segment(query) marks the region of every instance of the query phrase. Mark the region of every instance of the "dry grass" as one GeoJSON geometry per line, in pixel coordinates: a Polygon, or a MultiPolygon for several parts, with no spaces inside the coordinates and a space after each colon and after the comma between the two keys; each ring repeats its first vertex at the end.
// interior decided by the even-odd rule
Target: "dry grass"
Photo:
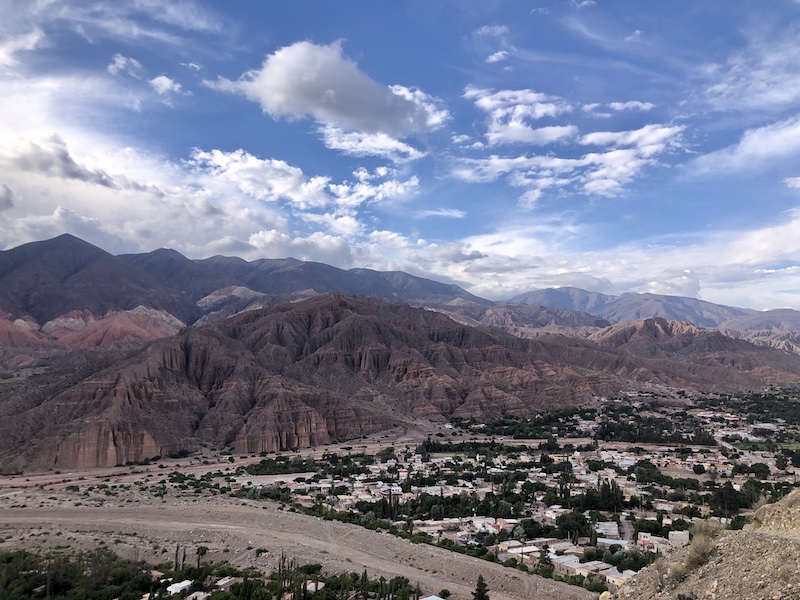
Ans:
{"type": "Polygon", "coordinates": [[[693,571],[705,564],[714,552],[715,548],[715,544],[712,538],[705,534],[695,534],[695,535],[689,547],[684,560],[684,564],[688,571],[693,571]]]}
{"type": "Polygon", "coordinates": [[[709,539],[714,539],[719,536],[723,529],[722,525],[718,521],[706,520],[702,520],[694,523],[690,531],[693,538],[698,537],[705,537],[709,539]]]}

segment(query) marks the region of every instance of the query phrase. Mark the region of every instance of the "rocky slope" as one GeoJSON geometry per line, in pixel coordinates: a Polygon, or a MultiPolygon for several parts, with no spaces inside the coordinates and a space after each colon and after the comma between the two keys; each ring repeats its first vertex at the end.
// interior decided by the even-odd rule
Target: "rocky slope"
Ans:
{"type": "MultiPolygon", "coordinates": [[[[677,362],[665,356],[641,357],[625,350],[623,343],[607,348],[588,340],[554,339],[524,340],[495,329],[480,329],[460,324],[437,312],[372,299],[337,294],[251,311],[203,327],[183,329],[179,334],[118,358],[89,354],[79,370],[70,361],[26,381],[6,380],[0,410],[0,463],[12,470],[24,465],[74,467],[122,464],[205,444],[242,452],[257,452],[314,445],[363,435],[410,418],[445,419],[455,416],[487,421],[506,415],[525,415],[555,406],[586,404],[598,397],[645,385],[730,390],[800,380],[800,359],[772,349],[753,347],[752,361],[742,364],[727,360],[723,345],[695,361],[677,362]]],[[[693,336],[693,352],[705,351],[704,333],[699,331],[693,336]]]]}
{"type": "Polygon", "coordinates": [[[800,312],[790,309],[777,309],[757,313],[729,320],[721,324],[718,329],[726,335],[747,340],[755,344],[779,348],[800,355],[800,312]]]}
{"type": "Polygon", "coordinates": [[[626,600],[699,600],[704,599],[727,600],[787,600],[800,598],[800,491],[794,491],[776,504],[764,506],[756,512],[753,524],[742,531],[709,531],[696,535],[689,546],[669,554],[639,573],[620,590],[618,598],[626,600]]]}

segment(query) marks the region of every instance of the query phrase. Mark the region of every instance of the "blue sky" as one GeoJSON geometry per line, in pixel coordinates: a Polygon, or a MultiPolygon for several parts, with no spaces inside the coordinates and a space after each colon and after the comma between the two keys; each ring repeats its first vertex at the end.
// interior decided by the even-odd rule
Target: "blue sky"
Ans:
{"type": "Polygon", "coordinates": [[[544,1],[270,2],[5,0],[0,15],[0,248],[71,232],[116,254],[171,247],[194,259],[221,254],[254,258],[291,256],[340,266],[404,271],[460,285],[481,296],[500,300],[531,289],[567,285],[614,294],[630,291],[683,295],[752,308],[800,307],[800,7],[797,1],[544,1]]]}

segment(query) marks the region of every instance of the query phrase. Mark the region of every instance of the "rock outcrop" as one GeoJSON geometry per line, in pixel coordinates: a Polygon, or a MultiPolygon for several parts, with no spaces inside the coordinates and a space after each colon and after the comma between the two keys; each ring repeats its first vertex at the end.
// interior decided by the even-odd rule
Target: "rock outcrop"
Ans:
{"type": "Polygon", "coordinates": [[[135,462],[203,444],[248,453],[316,445],[361,436],[410,419],[444,420],[456,416],[487,421],[510,415],[526,415],[556,406],[591,404],[597,397],[648,384],[706,390],[761,386],[767,379],[787,382],[800,380],[800,358],[753,345],[754,354],[740,364],[729,360],[720,341],[703,343],[705,332],[693,331],[690,343],[677,344],[682,351],[705,352],[703,360],[676,362],[662,355],[638,357],[625,349],[635,335],[605,346],[586,340],[524,340],[495,329],[481,329],[458,323],[441,313],[372,299],[335,294],[244,313],[203,327],[186,328],[173,337],[118,356],[94,353],[67,355],[62,363],[53,362],[48,371],[21,382],[2,383],[9,392],[0,404],[0,455],[7,471],[26,466],[92,467],[135,462]],[[782,362],[765,370],[776,353],[782,362]]]}
{"type": "Polygon", "coordinates": [[[800,598],[800,490],[796,490],[777,503],[762,507],[755,514],[753,524],[740,531],[714,531],[708,527],[697,533],[689,545],[662,558],[642,571],[623,586],[616,597],[622,600],[741,600],[787,600],[800,598]]]}

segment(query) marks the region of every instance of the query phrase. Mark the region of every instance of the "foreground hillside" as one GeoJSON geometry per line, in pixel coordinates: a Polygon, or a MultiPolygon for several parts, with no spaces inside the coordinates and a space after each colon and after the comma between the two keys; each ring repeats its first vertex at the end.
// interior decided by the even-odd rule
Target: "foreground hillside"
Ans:
{"type": "Polygon", "coordinates": [[[558,406],[593,404],[594,399],[644,387],[728,391],[758,388],[769,383],[792,383],[800,380],[800,357],[699,330],[690,332],[644,321],[622,334],[598,340],[524,340],[495,329],[481,329],[457,323],[441,313],[372,299],[335,294],[245,313],[207,326],[185,329],[173,337],[127,353],[80,354],[53,361],[26,378],[20,375],[0,381],[0,453],[6,471],[28,466],[95,467],[135,462],[204,445],[249,453],[310,446],[359,437],[410,419],[443,421],[456,416],[486,422],[508,415],[526,415],[558,406]],[[653,331],[664,352],[641,353],[640,339],[653,340],[653,331]]]}
{"type": "Polygon", "coordinates": [[[704,533],[696,534],[692,543],[687,547],[668,555],[641,572],[620,591],[619,598],[626,600],[687,600],[709,598],[720,600],[786,600],[800,598],[800,491],[794,491],[778,503],[762,507],[756,513],[753,525],[742,531],[724,531],[703,527],[704,533]]]}

